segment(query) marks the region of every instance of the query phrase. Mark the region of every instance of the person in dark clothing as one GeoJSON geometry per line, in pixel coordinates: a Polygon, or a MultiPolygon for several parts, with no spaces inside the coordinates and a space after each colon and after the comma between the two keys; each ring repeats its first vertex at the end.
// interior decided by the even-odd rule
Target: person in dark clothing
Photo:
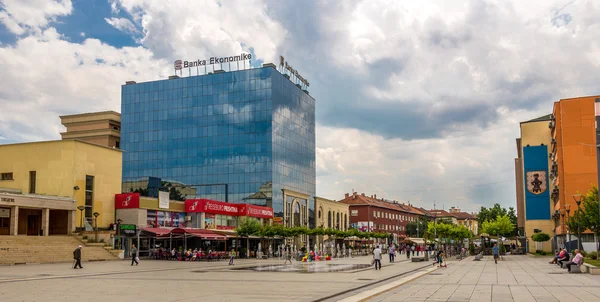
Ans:
{"type": "Polygon", "coordinates": [[[135,244],[133,244],[132,247],[131,253],[132,261],[131,265],[132,267],[135,262],[136,266],[139,264],[137,260],[137,247],[136,249],[135,244]]]}
{"type": "Polygon", "coordinates": [[[81,260],[82,254],[81,249],[82,251],[82,247],[80,244],[78,248],[74,250],[73,255],[74,255],[75,263],[74,269],[83,268],[81,264],[81,260]]]}

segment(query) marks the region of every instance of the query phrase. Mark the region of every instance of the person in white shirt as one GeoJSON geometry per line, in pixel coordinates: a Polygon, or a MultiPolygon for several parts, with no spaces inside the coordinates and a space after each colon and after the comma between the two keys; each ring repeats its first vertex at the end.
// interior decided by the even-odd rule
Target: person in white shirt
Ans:
{"type": "Polygon", "coordinates": [[[381,255],[382,251],[379,245],[373,252],[373,256],[375,267],[376,270],[381,269],[381,255]]]}

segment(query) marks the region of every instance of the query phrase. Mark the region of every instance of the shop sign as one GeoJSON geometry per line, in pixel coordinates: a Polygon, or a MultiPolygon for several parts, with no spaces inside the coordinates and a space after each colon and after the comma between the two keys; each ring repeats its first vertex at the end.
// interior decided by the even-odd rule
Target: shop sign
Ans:
{"type": "Polygon", "coordinates": [[[240,213],[247,216],[261,218],[273,218],[274,214],[272,208],[259,206],[244,204],[240,205],[241,212],[240,213]]]}
{"type": "Polygon", "coordinates": [[[238,205],[229,203],[216,201],[207,199],[194,199],[192,200],[186,200],[185,203],[186,208],[186,212],[199,212],[217,214],[227,215],[234,216],[238,216],[239,212],[238,205]]]}
{"type": "Polygon", "coordinates": [[[2,208],[0,208],[0,218],[10,218],[10,209],[2,208]]]}
{"type": "Polygon", "coordinates": [[[215,214],[207,213],[205,215],[205,229],[215,229],[216,223],[215,224],[215,219],[216,215],[215,214]]]}
{"type": "Polygon", "coordinates": [[[282,225],[283,223],[283,218],[281,217],[274,217],[273,220],[273,224],[282,225]]]}
{"type": "Polygon", "coordinates": [[[14,203],[15,201],[15,199],[14,198],[10,198],[2,197],[1,199],[0,197],[0,201],[6,202],[10,202],[14,203]]]}
{"type": "Polygon", "coordinates": [[[235,230],[235,227],[233,226],[225,226],[217,225],[216,228],[218,230],[235,230]]]}
{"type": "Polygon", "coordinates": [[[139,193],[126,193],[124,194],[116,194],[115,197],[115,208],[117,209],[138,208],[140,207],[140,197],[139,193]]]}
{"type": "Polygon", "coordinates": [[[136,235],[137,231],[136,225],[132,224],[120,224],[119,226],[121,235],[128,235],[132,236],[136,235]]]}

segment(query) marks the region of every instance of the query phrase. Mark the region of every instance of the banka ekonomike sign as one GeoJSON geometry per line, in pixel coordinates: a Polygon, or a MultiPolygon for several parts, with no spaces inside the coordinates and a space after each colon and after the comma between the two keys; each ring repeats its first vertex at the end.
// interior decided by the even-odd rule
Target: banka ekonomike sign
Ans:
{"type": "Polygon", "coordinates": [[[307,79],[303,78],[298,72],[298,71],[294,69],[291,65],[289,65],[287,61],[286,62],[283,56],[280,56],[280,66],[281,66],[286,69],[295,77],[307,87],[309,87],[309,83],[307,79]]]}
{"type": "Polygon", "coordinates": [[[241,53],[240,55],[225,57],[212,57],[207,60],[206,59],[202,60],[199,59],[194,61],[188,61],[176,60],[174,63],[175,70],[182,70],[183,68],[187,68],[204,66],[217,64],[237,62],[241,61],[252,60],[252,54],[241,53]]]}

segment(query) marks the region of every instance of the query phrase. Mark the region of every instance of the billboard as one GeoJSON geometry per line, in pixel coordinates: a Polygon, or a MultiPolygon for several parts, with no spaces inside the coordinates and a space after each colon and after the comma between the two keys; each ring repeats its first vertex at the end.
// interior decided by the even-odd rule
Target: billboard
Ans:
{"type": "Polygon", "coordinates": [[[373,230],[373,222],[371,221],[367,222],[358,222],[357,225],[357,229],[362,232],[372,232],[373,230]]]}
{"type": "Polygon", "coordinates": [[[159,191],[159,208],[164,209],[169,209],[169,196],[170,196],[169,192],[159,191]]]}

